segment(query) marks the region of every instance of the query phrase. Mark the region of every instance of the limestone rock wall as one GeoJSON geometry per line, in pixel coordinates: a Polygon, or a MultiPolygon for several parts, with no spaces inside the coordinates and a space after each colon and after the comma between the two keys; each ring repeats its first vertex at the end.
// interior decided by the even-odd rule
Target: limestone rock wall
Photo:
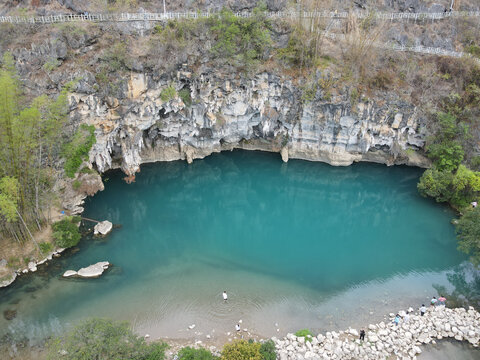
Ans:
{"type": "Polygon", "coordinates": [[[132,73],[125,88],[117,98],[101,98],[96,94],[79,91],[85,87],[80,84],[70,98],[72,120],[95,125],[97,141],[90,153],[90,160],[100,172],[119,167],[129,176],[139,171],[140,163],[184,159],[190,162],[194,159],[204,157],[214,152],[239,148],[280,152],[284,161],[295,158],[326,162],[335,165],[347,165],[357,161],[368,161],[389,164],[405,164],[424,167],[429,163],[421,154],[425,139],[425,120],[414,106],[386,93],[374,100],[362,100],[352,105],[349,94],[330,96],[318,90],[313,101],[302,101],[302,90],[288,79],[265,72],[249,78],[217,76],[213,73],[196,76],[186,70],[179,70],[173,80],[140,73],[132,73]],[[177,95],[166,102],[161,99],[162,90],[168,86],[176,87],[177,95]],[[192,104],[188,105],[186,93],[190,93],[192,104]],[[177,93],[182,90],[182,98],[177,93]]]}

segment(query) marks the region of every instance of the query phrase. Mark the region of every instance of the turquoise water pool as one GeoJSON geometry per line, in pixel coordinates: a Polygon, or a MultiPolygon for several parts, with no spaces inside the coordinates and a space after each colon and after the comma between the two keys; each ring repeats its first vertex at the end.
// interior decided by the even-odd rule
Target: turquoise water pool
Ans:
{"type": "Polygon", "coordinates": [[[418,307],[436,294],[432,284],[449,285],[445,274],[465,260],[465,256],[457,251],[454,229],[450,222],[454,215],[448,208],[419,196],[415,187],[422,170],[406,167],[389,167],[373,164],[358,164],[348,167],[332,167],[326,164],[294,160],[282,164],[278,154],[235,151],[213,155],[190,165],[180,161],[144,165],[133,184],[126,184],[120,171],[108,173],[104,191],[87,200],[85,216],[122,225],[105,240],[83,239],[79,246],[80,251],[72,251],[48,265],[39,275],[25,277],[9,288],[0,290],[0,310],[17,309],[17,318],[11,323],[1,318],[0,327],[40,334],[90,316],[109,317],[131,321],[138,333],[150,333],[153,337],[196,338],[227,336],[238,320],[252,333],[270,336],[308,327],[316,331],[362,325],[383,319],[384,315],[409,306],[418,307]],[[62,279],[60,274],[69,269],[78,269],[105,259],[115,265],[99,279],[85,280],[62,279]],[[223,289],[230,295],[227,304],[222,299],[223,289]]]}

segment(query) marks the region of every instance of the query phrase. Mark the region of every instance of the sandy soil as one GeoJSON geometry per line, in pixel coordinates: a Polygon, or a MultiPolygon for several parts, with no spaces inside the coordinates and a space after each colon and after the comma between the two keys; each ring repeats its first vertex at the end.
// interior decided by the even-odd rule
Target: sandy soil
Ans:
{"type": "MultiPolygon", "coordinates": [[[[7,267],[0,267],[0,279],[10,277],[13,272],[18,269],[23,269],[27,267],[29,261],[34,260],[42,260],[44,257],[38,250],[32,240],[20,243],[13,239],[9,238],[0,238],[0,260],[5,259],[8,263],[7,267]]],[[[33,235],[37,243],[46,242],[53,242],[52,231],[50,224],[44,226],[41,230],[37,231],[33,235]]],[[[52,223],[53,222],[58,221],[62,216],[59,209],[52,209],[50,213],[52,223]]]]}

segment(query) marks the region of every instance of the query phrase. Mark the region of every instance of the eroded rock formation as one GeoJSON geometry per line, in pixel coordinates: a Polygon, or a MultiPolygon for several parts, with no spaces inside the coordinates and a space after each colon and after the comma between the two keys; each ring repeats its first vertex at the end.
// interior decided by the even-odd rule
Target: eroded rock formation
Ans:
{"type": "Polygon", "coordinates": [[[131,74],[127,87],[120,97],[102,99],[94,94],[77,91],[70,96],[73,119],[95,125],[97,141],[90,153],[90,159],[100,172],[119,167],[129,176],[139,171],[140,163],[183,159],[189,162],[216,152],[238,148],[281,152],[283,161],[293,158],[327,162],[333,165],[348,165],[357,161],[368,161],[389,164],[405,164],[424,167],[428,165],[428,161],[416,151],[423,147],[425,138],[424,125],[425,121],[414,106],[388,94],[373,101],[364,99],[352,104],[348,94],[331,96],[325,92],[318,91],[314,99],[307,101],[302,98],[302,90],[288,79],[264,72],[248,80],[228,79],[210,74],[195,76],[189,71],[178,71],[176,79],[157,79],[153,76],[140,73],[131,74]],[[165,101],[161,97],[162,90],[169,86],[175,87],[177,94],[182,89],[182,97],[177,95],[165,101]],[[192,105],[184,104],[191,98],[192,105]]]}

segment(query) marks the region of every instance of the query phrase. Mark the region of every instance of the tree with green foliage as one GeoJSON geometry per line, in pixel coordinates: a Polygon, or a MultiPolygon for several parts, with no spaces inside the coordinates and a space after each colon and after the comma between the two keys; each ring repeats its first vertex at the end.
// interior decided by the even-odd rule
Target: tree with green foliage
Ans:
{"type": "Polygon", "coordinates": [[[439,202],[448,202],[453,206],[459,209],[465,207],[479,195],[480,187],[480,173],[468,169],[465,165],[461,165],[464,158],[464,152],[462,143],[468,136],[468,127],[462,123],[457,121],[457,117],[450,113],[439,112],[437,115],[437,127],[434,135],[428,139],[428,143],[426,147],[427,155],[433,162],[432,168],[425,171],[420,180],[417,186],[421,195],[433,197],[439,202]]]}
{"type": "Polygon", "coordinates": [[[78,226],[79,220],[80,222],[80,217],[76,216],[68,216],[63,219],[57,222],[52,225],[53,232],[53,236],[56,245],[62,248],[68,248],[77,245],[80,240],[81,236],[78,226]]]}
{"type": "Polygon", "coordinates": [[[420,179],[417,187],[421,195],[433,197],[438,202],[448,202],[453,206],[459,209],[466,207],[480,195],[480,172],[475,172],[469,169],[465,165],[460,165],[454,174],[448,171],[440,171],[434,168],[426,170],[420,179]]]}
{"type": "Polygon", "coordinates": [[[164,343],[159,343],[147,344],[144,339],[135,335],[129,327],[128,323],[124,322],[115,322],[111,320],[103,319],[91,319],[84,321],[75,327],[65,335],[50,342],[48,346],[48,359],[51,360],[118,360],[122,359],[135,360],[163,360],[165,357],[165,351],[168,346],[164,343]]]}
{"type": "Polygon", "coordinates": [[[17,207],[18,201],[18,183],[17,179],[13,177],[6,176],[0,179],[0,214],[8,223],[15,222],[18,217],[18,211],[17,207]]]}
{"type": "Polygon", "coordinates": [[[68,85],[56,99],[50,99],[45,96],[38,97],[29,103],[23,95],[21,83],[15,71],[14,60],[11,54],[7,52],[3,56],[0,69],[0,144],[0,177],[11,184],[15,183],[15,195],[7,196],[4,191],[1,200],[2,216],[0,216],[0,233],[7,234],[20,242],[26,239],[33,239],[30,228],[35,226],[39,229],[46,220],[45,209],[48,208],[51,194],[51,187],[54,177],[53,171],[46,170],[53,167],[57,158],[61,142],[59,138],[67,118],[68,108],[67,97],[68,85]]]}
{"type": "Polygon", "coordinates": [[[476,207],[472,209],[465,212],[463,216],[458,219],[456,223],[456,228],[457,236],[459,240],[459,249],[464,252],[471,255],[471,261],[476,265],[480,265],[480,207],[476,207]]]}
{"type": "Polygon", "coordinates": [[[262,360],[262,356],[260,350],[261,344],[251,341],[239,340],[225,345],[222,351],[221,360],[262,360]]]}
{"type": "Polygon", "coordinates": [[[467,134],[469,128],[465,125],[457,122],[457,118],[453,115],[449,113],[438,112],[437,117],[437,124],[438,128],[433,136],[429,138],[426,148],[427,155],[433,162],[436,169],[440,171],[455,171],[462,162],[464,157],[464,151],[459,139],[464,138],[467,134]]]}
{"type": "Polygon", "coordinates": [[[178,360],[211,360],[218,359],[211,352],[203,348],[199,348],[197,349],[190,347],[183,347],[178,353],[178,360]]]}

